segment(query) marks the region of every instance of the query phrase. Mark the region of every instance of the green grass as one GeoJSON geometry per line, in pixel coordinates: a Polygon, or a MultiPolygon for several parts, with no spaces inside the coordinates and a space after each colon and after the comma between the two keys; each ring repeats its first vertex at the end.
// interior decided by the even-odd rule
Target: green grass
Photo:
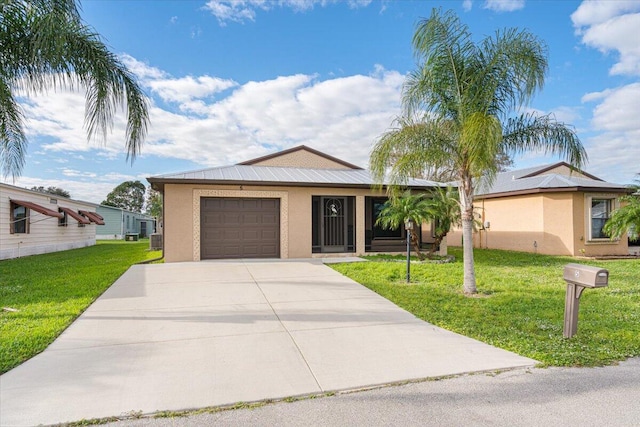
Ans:
{"type": "Polygon", "coordinates": [[[95,246],[85,248],[8,260],[0,261],[0,310],[5,306],[18,310],[18,312],[0,311],[0,373],[7,371],[42,351],[102,293],[133,264],[160,256],[161,251],[148,251],[149,244],[147,239],[139,242],[110,241],[100,242],[95,246]]]}
{"type": "Polygon", "coordinates": [[[465,296],[462,291],[463,273],[461,249],[450,247],[450,253],[456,257],[456,261],[448,264],[411,264],[411,284],[405,284],[406,264],[398,262],[385,262],[376,257],[367,263],[335,264],[333,268],[364,285],[428,322],[540,361],[544,366],[600,366],[640,355],[640,260],[585,261],[571,258],[492,250],[475,250],[476,274],[479,293],[476,297],[465,296]],[[575,262],[606,268],[610,274],[608,288],[586,289],[581,298],[577,335],[570,339],[563,338],[564,303],[566,285],[562,278],[564,264],[575,262]]]}

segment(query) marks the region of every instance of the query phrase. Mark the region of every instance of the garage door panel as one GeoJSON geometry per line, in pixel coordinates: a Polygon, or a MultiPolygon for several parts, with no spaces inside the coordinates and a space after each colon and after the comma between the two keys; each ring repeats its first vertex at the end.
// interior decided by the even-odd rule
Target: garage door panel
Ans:
{"type": "Polygon", "coordinates": [[[201,203],[201,259],[237,258],[272,258],[280,256],[280,199],[208,198],[202,198],[201,203]]]}

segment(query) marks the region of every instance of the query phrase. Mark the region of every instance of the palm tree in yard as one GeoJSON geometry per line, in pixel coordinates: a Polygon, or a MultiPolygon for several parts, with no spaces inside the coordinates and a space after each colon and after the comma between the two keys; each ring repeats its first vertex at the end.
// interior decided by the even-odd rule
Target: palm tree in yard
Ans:
{"type": "Polygon", "coordinates": [[[127,160],[133,160],[139,152],[147,131],[148,119],[148,107],[147,100],[131,72],[107,48],[96,33],[81,21],[77,0],[0,0],[0,164],[4,176],[19,176],[24,165],[27,143],[24,126],[24,116],[17,99],[20,94],[38,93],[50,88],[64,87],[76,89],[81,88],[86,91],[85,122],[89,139],[96,137],[105,137],[120,106],[126,107],[127,115],[126,138],[127,160]]]}
{"type": "Polygon", "coordinates": [[[460,225],[460,207],[458,199],[458,194],[456,189],[450,186],[446,188],[437,187],[432,193],[429,199],[427,199],[426,214],[427,218],[433,223],[433,231],[434,241],[428,255],[430,258],[454,225],[460,225]]]}
{"type": "MultiPolygon", "coordinates": [[[[400,195],[393,195],[383,206],[378,216],[376,224],[387,229],[397,229],[404,226],[408,220],[412,220],[414,224],[418,225],[428,221],[427,213],[428,209],[428,204],[424,194],[412,194],[409,190],[400,195]]],[[[419,239],[415,228],[407,231],[410,235],[410,240],[419,259],[423,260],[425,256],[421,253],[419,239]]]]}
{"type": "Polygon", "coordinates": [[[382,135],[372,151],[370,167],[376,179],[381,180],[387,175],[391,182],[401,185],[417,170],[448,168],[454,170],[459,194],[463,235],[464,281],[464,292],[470,294],[477,293],[473,255],[472,231],[474,183],[482,176],[490,182],[498,171],[498,159],[502,153],[516,154],[528,151],[541,151],[562,157],[576,167],[581,167],[588,157],[573,129],[555,121],[552,116],[521,112],[536,92],[542,88],[547,68],[547,51],[544,43],[528,31],[513,28],[499,31],[477,43],[473,41],[468,28],[450,11],[443,13],[435,8],[430,17],[419,22],[413,38],[414,53],[418,63],[417,69],[409,74],[403,86],[403,113],[396,121],[396,126],[382,135]]]}

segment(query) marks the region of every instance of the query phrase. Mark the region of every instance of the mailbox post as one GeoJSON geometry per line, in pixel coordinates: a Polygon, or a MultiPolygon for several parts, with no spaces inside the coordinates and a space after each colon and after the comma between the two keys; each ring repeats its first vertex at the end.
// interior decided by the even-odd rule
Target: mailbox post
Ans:
{"type": "Polygon", "coordinates": [[[606,287],[608,284],[608,270],[595,267],[578,264],[567,264],[564,269],[564,279],[567,285],[565,304],[564,323],[563,334],[565,338],[571,338],[576,334],[578,321],[579,303],[582,292],[586,288],[593,288],[606,287]]]}

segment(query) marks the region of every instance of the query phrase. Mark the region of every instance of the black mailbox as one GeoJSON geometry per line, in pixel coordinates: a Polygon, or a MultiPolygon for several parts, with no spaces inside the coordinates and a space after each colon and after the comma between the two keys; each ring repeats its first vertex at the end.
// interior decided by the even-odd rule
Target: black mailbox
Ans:
{"type": "Polygon", "coordinates": [[[567,264],[564,269],[564,280],[580,286],[592,288],[606,287],[608,284],[608,277],[609,275],[608,270],[595,267],[578,264],[567,264]]]}

